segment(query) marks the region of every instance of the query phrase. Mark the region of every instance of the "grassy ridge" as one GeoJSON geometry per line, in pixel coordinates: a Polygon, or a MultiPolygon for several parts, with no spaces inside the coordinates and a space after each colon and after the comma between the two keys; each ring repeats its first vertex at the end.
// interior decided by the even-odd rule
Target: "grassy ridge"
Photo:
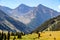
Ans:
{"type": "Polygon", "coordinates": [[[46,21],[37,28],[30,33],[37,32],[48,31],[60,31],[60,14],[59,16],[52,18],[46,21]]]}

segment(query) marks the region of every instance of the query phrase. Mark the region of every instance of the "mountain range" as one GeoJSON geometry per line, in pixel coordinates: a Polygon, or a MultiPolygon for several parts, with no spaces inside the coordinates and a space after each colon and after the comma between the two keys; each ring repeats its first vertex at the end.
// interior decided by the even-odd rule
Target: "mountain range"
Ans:
{"type": "Polygon", "coordinates": [[[27,33],[28,32],[29,33],[37,28],[47,20],[49,20],[49,19],[57,16],[60,15],[60,13],[52,9],[40,4],[36,7],[30,7],[24,4],[22,4],[17,7],[18,8],[12,9],[4,6],[0,6],[0,10],[1,10],[9,16],[9,17],[5,19],[8,20],[10,22],[12,20],[13,20],[17,23],[15,24],[14,22],[10,24],[14,24],[16,28],[17,29],[27,33]],[[21,26],[22,24],[22,27],[19,27],[21,26]],[[10,20],[10,18],[11,18],[11,19],[10,20]],[[17,21],[16,22],[16,20],[17,20],[17,21]],[[17,26],[16,27],[16,25],[17,25],[17,26]],[[25,30],[25,28],[26,28],[26,29],[25,30]],[[19,25],[19,26],[18,26],[18,25],[19,25]]]}

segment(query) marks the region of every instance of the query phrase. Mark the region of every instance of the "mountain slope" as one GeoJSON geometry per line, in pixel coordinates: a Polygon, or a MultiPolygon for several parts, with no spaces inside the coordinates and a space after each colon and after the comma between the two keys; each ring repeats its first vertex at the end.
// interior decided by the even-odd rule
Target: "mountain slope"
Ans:
{"type": "Polygon", "coordinates": [[[34,32],[41,31],[39,32],[44,31],[60,31],[60,15],[58,16],[53,18],[49,20],[48,20],[45,22],[43,24],[33,31],[31,32],[34,32]]]}
{"type": "MultiPolygon", "coordinates": [[[[28,32],[30,32],[36,29],[37,27],[38,29],[38,25],[39,26],[47,20],[49,20],[49,19],[57,16],[60,15],[60,13],[54,10],[44,6],[40,4],[36,7],[30,7],[26,5],[22,4],[20,5],[16,8],[11,10],[8,14],[10,14],[10,16],[16,20],[17,20],[23,23],[27,26],[27,29],[26,30],[29,28],[28,32]]],[[[24,28],[23,26],[22,28],[24,28]]]]}
{"type": "Polygon", "coordinates": [[[7,15],[11,15],[11,13],[9,13],[13,10],[9,8],[4,6],[0,6],[0,10],[1,10],[7,14],[7,15]]]}
{"type": "Polygon", "coordinates": [[[20,5],[16,8],[14,9],[20,13],[18,14],[22,13],[20,14],[25,13],[26,13],[33,9],[33,8],[23,4],[20,5]]]}
{"type": "Polygon", "coordinates": [[[13,31],[13,32],[16,32],[17,31],[17,32],[20,32],[21,31],[25,33],[29,33],[27,32],[29,30],[29,28],[28,29],[26,28],[26,25],[21,22],[18,21],[7,15],[3,11],[0,10],[0,28],[1,30],[13,31]],[[26,30],[27,29],[27,30],[26,30]]]}
{"type": "Polygon", "coordinates": [[[39,5],[35,10],[34,8],[32,15],[33,13],[34,17],[30,22],[29,24],[28,22],[28,26],[31,27],[32,30],[36,28],[46,21],[47,20],[54,17],[58,16],[60,14],[58,12],[46,7],[42,5],[39,5]]]}
{"type": "Polygon", "coordinates": [[[16,19],[22,22],[32,29],[31,30],[33,30],[39,26],[47,20],[56,16],[58,16],[60,13],[52,9],[49,8],[42,5],[41,4],[36,7],[30,7],[23,4],[21,4],[20,6],[13,10],[14,12],[11,13],[15,13],[13,17],[16,19]],[[26,10],[28,10],[27,12],[26,10]],[[17,13],[16,12],[17,12],[17,13]],[[17,14],[17,15],[16,15],[17,14]],[[22,15],[21,14],[22,14],[22,15]]]}

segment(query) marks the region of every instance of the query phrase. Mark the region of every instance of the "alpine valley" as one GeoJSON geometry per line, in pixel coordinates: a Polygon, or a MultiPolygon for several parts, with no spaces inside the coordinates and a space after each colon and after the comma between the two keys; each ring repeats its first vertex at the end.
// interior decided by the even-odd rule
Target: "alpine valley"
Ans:
{"type": "MultiPolygon", "coordinates": [[[[21,31],[27,34],[27,33],[31,33],[32,31],[36,29],[40,26],[42,25],[40,24],[42,24],[46,21],[50,19],[58,16],[59,14],[60,16],[60,13],[52,9],[40,4],[36,7],[30,7],[24,4],[22,4],[17,7],[18,8],[12,9],[4,6],[0,6],[0,29],[3,30],[11,31],[16,32],[16,31],[19,32],[21,31]]],[[[42,28],[43,30],[43,27],[42,28]]]]}

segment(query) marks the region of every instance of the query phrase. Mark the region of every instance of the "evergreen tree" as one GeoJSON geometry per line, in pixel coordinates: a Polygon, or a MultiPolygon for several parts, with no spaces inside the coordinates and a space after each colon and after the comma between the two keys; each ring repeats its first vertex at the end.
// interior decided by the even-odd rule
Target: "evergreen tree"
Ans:
{"type": "Polygon", "coordinates": [[[8,30],[8,40],[10,40],[10,32],[8,30]]]}
{"type": "Polygon", "coordinates": [[[20,38],[21,40],[22,36],[21,33],[18,33],[18,38],[20,38]]]}
{"type": "Polygon", "coordinates": [[[12,36],[16,35],[12,32],[11,35],[12,36]]]}
{"type": "Polygon", "coordinates": [[[6,40],[6,34],[4,32],[4,40],[6,40]]]}
{"type": "Polygon", "coordinates": [[[16,38],[15,35],[13,40],[17,39],[16,38]]]}
{"type": "Polygon", "coordinates": [[[0,33],[0,40],[2,40],[2,33],[0,33]]]}
{"type": "Polygon", "coordinates": [[[3,40],[3,35],[4,37],[3,32],[2,30],[1,40],[3,40]]]}

